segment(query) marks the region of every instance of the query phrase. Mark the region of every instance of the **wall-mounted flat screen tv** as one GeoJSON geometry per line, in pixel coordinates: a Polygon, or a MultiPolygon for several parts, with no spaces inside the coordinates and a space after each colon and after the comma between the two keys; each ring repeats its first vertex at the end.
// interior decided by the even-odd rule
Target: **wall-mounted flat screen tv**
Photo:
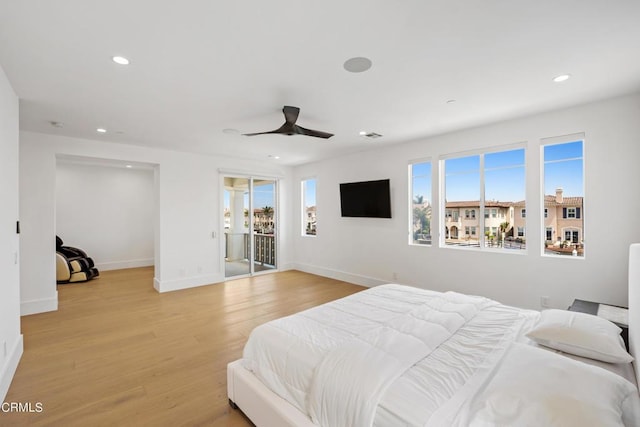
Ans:
{"type": "Polygon", "coordinates": [[[342,183],[340,185],[341,217],[391,218],[390,179],[360,182],[342,183]]]}

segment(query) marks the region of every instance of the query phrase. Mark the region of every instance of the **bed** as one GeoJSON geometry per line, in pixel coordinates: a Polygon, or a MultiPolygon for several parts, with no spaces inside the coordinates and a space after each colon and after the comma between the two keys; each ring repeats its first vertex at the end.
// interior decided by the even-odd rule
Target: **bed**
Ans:
{"type": "MultiPolygon", "coordinates": [[[[231,406],[239,409],[258,426],[372,426],[609,425],[640,426],[640,399],[636,385],[638,380],[616,326],[595,316],[558,310],[540,312],[509,307],[486,298],[449,292],[441,293],[389,283],[262,325],[252,332],[243,353],[243,358],[228,364],[228,395],[231,406]]],[[[629,256],[629,338],[631,355],[639,354],[640,310],[634,303],[640,301],[640,244],[631,246],[629,256]]]]}

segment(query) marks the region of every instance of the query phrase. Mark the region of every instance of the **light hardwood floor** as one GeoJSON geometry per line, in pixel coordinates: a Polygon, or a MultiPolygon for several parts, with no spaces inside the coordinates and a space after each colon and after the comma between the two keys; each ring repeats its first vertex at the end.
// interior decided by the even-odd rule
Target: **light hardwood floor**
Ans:
{"type": "Polygon", "coordinates": [[[229,408],[226,392],[226,364],[241,357],[242,349],[251,330],[261,323],[360,291],[360,286],[295,271],[280,272],[179,291],[159,294],[152,288],[153,268],[140,268],[103,272],[98,280],[85,283],[58,286],[59,311],[22,317],[25,350],[5,402],[42,402],[42,413],[0,413],[0,426],[251,426],[250,422],[239,412],[229,408]]]}

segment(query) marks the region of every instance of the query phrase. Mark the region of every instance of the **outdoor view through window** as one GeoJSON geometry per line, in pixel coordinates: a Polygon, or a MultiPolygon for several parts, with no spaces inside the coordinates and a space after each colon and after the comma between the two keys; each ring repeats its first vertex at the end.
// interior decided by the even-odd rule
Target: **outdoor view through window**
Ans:
{"type": "Polygon", "coordinates": [[[445,217],[443,223],[444,244],[448,246],[467,246],[481,248],[492,248],[496,250],[525,250],[526,246],[525,154],[524,148],[484,153],[469,156],[449,158],[444,161],[444,179],[445,217]]]}
{"type": "Polygon", "coordinates": [[[303,228],[302,231],[302,235],[315,236],[316,232],[316,178],[302,180],[302,210],[303,214],[302,223],[303,228]]]}
{"type": "Polygon", "coordinates": [[[432,213],[431,198],[431,175],[432,171],[431,162],[417,162],[410,165],[411,183],[411,204],[412,214],[410,243],[417,244],[431,244],[431,217],[432,213]]]}
{"type": "Polygon", "coordinates": [[[584,257],[584,190],[583,177],[584,173],[583,156],[583,140],[556,144],[548,144],[543,146],[544,169],[544,227],[543,234],[544,254],[549,255],[566,255],[580,257],[584,257]]]}

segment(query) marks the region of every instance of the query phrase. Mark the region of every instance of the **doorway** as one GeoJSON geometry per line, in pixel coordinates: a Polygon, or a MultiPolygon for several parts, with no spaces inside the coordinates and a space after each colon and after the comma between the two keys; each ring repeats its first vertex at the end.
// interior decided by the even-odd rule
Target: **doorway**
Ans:
{"type": "Polygon", "coordinates": [[[277,205],[277,187],[278,181],[274,179],[236,176],[224,176],[223,208],[224,226],[224,252],[225,278],[252,275],[259,273],[277,270],[277,205]]]}

